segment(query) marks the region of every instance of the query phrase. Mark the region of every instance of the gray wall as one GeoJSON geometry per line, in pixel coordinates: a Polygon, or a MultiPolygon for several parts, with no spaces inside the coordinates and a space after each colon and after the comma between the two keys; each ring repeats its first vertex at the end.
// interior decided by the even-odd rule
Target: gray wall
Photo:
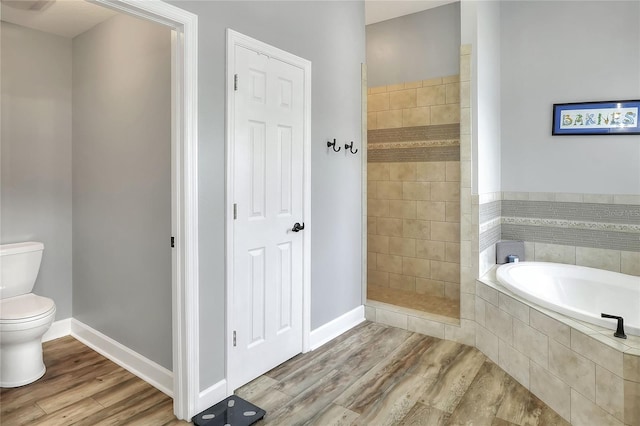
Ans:
{"type": "Polygon", "coordinates": [[[459,49],[461,36],[460,17],[460,3],[452,3],[443,6],[366,26],[366,49],[368,72],[368,86],[373,87],[459,74],[459,49]]]}
{"type": "Polygon", "coordinates": [[[71,151],[72,140],[71,129],[71,40],[3,22],[1,26],[1,182],[1,209],[0,242],[5,243],[34,240],[42,242],[46,245],[41,266],[34,290],[36,294],[53,298],[57,307],[56,320],[71,317],[72,268],[71,151]]]}
{"type": "Polygon", "coordinates": [[[640,2],[587,2],[557,1],[551,2],[519,1],[502,3],[501,17],[502,29],[502,89],[502,145],[502,190],[507,191],[640,194],[640,135],[611,136],[551,136],[552,103],[607,100],[640,99],[640,2]]]}
{"type": "Polygon", "coordinates": [[[250,2],[170,1],[175,5],[199,15],[199,73],[200,261],[200,327],[201,389],[210,386],[225,377],[224,246],[224,162],[225,156],[224,123],[226,28],[230,28],[312,61],[312,192],[312,222],[308,225],[312,238],[312,324],[314,329],[362,304],[361,292],[361,156],[327,153],[326,140],[336,138],[340,141],[354,140],[354,147],[361,148],[361,114],[360,65],[365,59],[364,7],[361,1],[274,2],[250,2]]]}
{"type": "Polygon", "coordinates": [[[168,369],[172,368],[171,277],[171,255],[169,243],[171,232],[171,185],[170,164],[171,124],[171,59],[170,32],[167,28],[119,14],[73,39],[73,311],[74,317],[168,369]]]}

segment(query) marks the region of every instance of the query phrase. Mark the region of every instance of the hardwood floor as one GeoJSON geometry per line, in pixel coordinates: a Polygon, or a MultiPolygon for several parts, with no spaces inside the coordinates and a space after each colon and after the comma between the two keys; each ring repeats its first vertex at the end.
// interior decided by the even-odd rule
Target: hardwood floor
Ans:
{"type": "MultiPolygon", "coordinates": [[[[316,350],[293,358],[238,390],[237,394],[266,410],[268,415],[259,425],[362,425],[373,426],[396,425],[474,425],[478,426],[535,425],[569,425],[563,419],[474,348],[375,323],[365,322],[316,350]]],[[[172,413],[172,400],[154,388],[71,337],[67,337],[43,344],[47,373],[43,378],[29,386],[0,390],[0,422],[1,426],[26,425],[185,425],[189,423],[176,420],[172,413]]]]}
{"type": "Polygon", "coordinates": [[[0,426],[24,425],[45,425],[49,426],[64,425],[171,425],[190,424],[177,420],[173,414],[172,399],[148,384],[71,337],[66,337],[44,343],[44,361],[47,368],[45,376],[32,384],[18,388],[0,389],[0,426]]]}
{"type": "Polygon", "coordinates": [[[569,425],[562,418],[487,358],[475,348],[374,323],[365,322],[315,351],[297,356],[241,388],[235,393],[268,411],[260,425],[364,425],[373,426],[396,425],[485,425],[490,426],[523,425],[569,425]]]}

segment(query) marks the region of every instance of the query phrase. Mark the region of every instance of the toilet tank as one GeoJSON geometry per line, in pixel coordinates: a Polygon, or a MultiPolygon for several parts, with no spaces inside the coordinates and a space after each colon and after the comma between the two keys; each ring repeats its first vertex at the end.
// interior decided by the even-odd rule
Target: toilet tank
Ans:
{"type": "Polygon", "coordinates": [[[31,292],[35,283],[39,270],[44,248],[44,244],[39,242],[21,242],[23,243],[6,244],[0,245],[0,299],[26,294],[31,292]]]}

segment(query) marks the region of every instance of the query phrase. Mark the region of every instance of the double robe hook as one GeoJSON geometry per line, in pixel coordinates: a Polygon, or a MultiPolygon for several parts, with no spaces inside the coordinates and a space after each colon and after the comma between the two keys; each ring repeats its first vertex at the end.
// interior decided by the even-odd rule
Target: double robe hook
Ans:
{"type": "MultiPolygon", "coordinates": [[[[329,141],[327,141],[327,147],[332,147],[333,151],[338,153],[341,149],[341,147],[337,145],[336,139],[334,137],[333,142],[329,141]]],[[[348,151],[352,153],[352,154],[356,154],[358,151],[358,149],[353,150],[353,146],[354,142],[352,141],[348,144],[344,144],[345,151],[348,151]]]]}

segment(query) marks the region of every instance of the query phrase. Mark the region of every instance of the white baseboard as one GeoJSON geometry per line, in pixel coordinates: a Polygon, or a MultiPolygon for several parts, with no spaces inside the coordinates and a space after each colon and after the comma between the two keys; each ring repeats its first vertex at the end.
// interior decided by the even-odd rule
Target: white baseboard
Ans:
{"type": "Polygon", "coordinates": [[[71,324],[72,318],[68,318],[53,322],[51,326],[47,332],[43,335],[42,342],[46,342],[63,337],[67,336],[71,334],[71,324]]]}
{"type": "Polygon", "coordinates": [[[365,321],[364,309],[364,305],[361,305],[337,318],[310,332],[311,350],[315,350],[329,341],[340,335],[364,321],[365,321]]]}
{"type": "Polygon", "coordinates": [[[84,344],[153,386],[170,397],[173,397],[173,373],[167,369],[141,355],[109,337],[81,322],[75,319],[71,319],[71,335],[84,344]]]}
{"type": "Polygon", "coordinates": [[[228,396],[227,391],[227,382],[225,378],[206,389],[200,392],[198,402],[196,408],[196,413],[199,413],[210,407],[223,400],[228,396]]]}

